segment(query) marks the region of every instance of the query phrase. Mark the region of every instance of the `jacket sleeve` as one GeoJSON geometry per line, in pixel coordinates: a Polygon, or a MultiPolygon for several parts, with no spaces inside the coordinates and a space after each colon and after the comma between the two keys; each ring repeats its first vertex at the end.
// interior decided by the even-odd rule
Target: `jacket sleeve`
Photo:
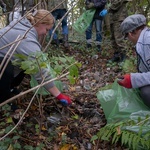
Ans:
{"type": "MultiPolygon", "coordinates": [[[[34,54],[34,53],[41,52],[41,48],[37,41],[32,39],[25,39],[22,45],[21,43],[18,47],[19,51],[19,53],[23,54],[27,56],[29,56],[29,54],[34,54]]],[[[49,72],[48,68],[42,68],[44,69],[40,69],[39,72],[38,72],[35,74],[34,75],[35,78],[39,84],[41,83],[43,78],[45,78],[44,82],[45,81],[47,81],[52,79],[51,75],[50,74],[50,70],[49,72]]],[[[46,84],[44,87],[48,90],[54,86],[54,82],[49,82],[51,83],[46,84]]],[[[31,59],[35,59],[36,58],[32,55],[31,58],[31,59]]]]}
{"type": "Polygon", "coordinates": [[[147,73],[131,73],[131,83],[133,88],[138,88],[148,85],[150,85],[150,72],[145,72],[147,73]]]}
{"type": "MultiPolygon", "coordinates": [[[[111,4],[110,8],[109,6],[109,11],[114,11],[119,10],[119,9],[125,1],[125,0],[114,0],[111,4]]],[[[126,2],[127,2],[128,1],[126,1],[126,2]]]]}
{"type": "Polygon", "coordinates": [[[149,28],[145,28],[141,33],[137,43],[136,46],[136,51],[140,61],[138,61],[138,69],[140,73],[131,73],[131,79],[132,87],[134,88],[138,88],[143,86],[150,85],[150,45],[149,43],[150,39],[150,35],[149,28]]]}

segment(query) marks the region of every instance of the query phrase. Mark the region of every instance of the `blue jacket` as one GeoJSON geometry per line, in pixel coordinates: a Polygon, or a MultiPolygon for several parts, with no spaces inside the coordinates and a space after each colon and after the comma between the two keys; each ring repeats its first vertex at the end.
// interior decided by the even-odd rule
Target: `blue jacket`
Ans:
{"type": "Polygon", "coordinates": [[[103,19],[103,17],[99,16],[99,13],[104,9],[107,2],[107,0],[86,0],[85,4],[89,3],[90,2],[94,3],[94,7],[96,10],[95,14],[94,15],[94,19],[103,19]]]}

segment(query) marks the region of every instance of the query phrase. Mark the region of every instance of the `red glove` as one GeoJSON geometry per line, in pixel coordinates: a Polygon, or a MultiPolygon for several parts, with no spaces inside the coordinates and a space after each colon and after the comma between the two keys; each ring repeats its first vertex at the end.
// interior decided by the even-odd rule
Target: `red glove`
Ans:
{"type": "Polygon", "coordinates": [[[66,106],[71,104],[72,102],[69,96],[65,95],[61,93],[56,97],[61,103],[63,103],[61,104],[66,106]]]}
{"type": "Polygon", "coordinates": [[[132,88],[131,79],[130,74],[127,74],[122,77],[124,78],[122,78],[117,81],[119,85],[124,86],[126,88],[132,88]]]}

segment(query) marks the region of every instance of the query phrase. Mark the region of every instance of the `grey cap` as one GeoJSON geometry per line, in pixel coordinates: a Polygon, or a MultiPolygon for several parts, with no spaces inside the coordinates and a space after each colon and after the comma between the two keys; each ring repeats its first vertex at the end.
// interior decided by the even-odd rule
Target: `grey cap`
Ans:
{"type": "Polygon", "coordinates": [[[146,25],[146,19],[144,15],[140,14],[133,14],[135,15],[128,16],[121,24],[121,30],[123,35],[125,35],[125,34],[130,32],[134,30],[138,27],[143,26],[141,25],[146,25]]]}

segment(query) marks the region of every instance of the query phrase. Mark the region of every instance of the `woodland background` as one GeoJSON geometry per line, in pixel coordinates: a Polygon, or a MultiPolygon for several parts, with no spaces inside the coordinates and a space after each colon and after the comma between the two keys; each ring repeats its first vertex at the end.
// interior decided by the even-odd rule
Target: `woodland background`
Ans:
{"type": "MultiPolygon", "coordinates": [[[[50,39],[47,36],[43,41],[43,48],[47,47],[46,51],[52,60],[66,63],[63,68],[67,68],[67,60],[72,60],[72,58],[81,63],[82,65],[78,72],[79,76],[75,83],[71,85],[66,76],[62,78],[64,92],[72,97],[73,105],[68,108],[62,106],[56,102],[55,98],[48,96],[36,95],[32,104],[29,104],[34,94],[34,91],[19,97],[16,100],[23,113],[29,105],[30,106],[23,119],[17,127],[12,132],[11,130],[15,125],[17,120],[12,118],[17,114],[13,114],[7,104],[1,107],[0,116],[0,138],[1,138],[10,132],[10,134],[0,141],[0,149],[3,150],[130,150],[126,144],[122,144],[120,140],[112,144],[112,138],[105,140],[97,139],[91,140],[94,135],[96,135],[99,130],[107,124],[103,110],[95,94],[102,88],[114,82],[115,78],[126,72],[133,72],[135,69],[135,54],[132,50],[131,44],[127,42],[126,49],[128,50],[127,55],[130,59],[132,63],[126,64],[126,66],[120,63],[115,63],[109,64],[107,61],[113,56],[113,50],[111,46],[109,20],[111,19],[108,14],[105,18],[103,26],[103,33],[102,52],[101,54],[96,51],[94,47],[89,50],[86,49],[86,44],[85,35],[77,33],[72,27],[72,26],[79,16],[85,11],[84,6],[84,0],[68,0],[68,7],[70,10],[68,15],[69,35],[69,42],[70,48],[66,50],[63,46],[57,47],[51,43],[48,47],[46,46],[50,39]]],[[[144,14],[150,21],[150,0],[133,0],[127,5],[129,14],[140,13],[144,14]]],[[[38,3],[37,7],[47,9],[48,7],[46,0],[26,0],[25,7],[29,10],[38,3]]],[[[30,89],[30,76],[27,75],[19,88],[23,91],[30,89]]],[[[15,1],[5,0],[7,7],[7,11],[4,15],[7,17],[14,7],[15,1]]],[[[138,139],[136,135],[134,135],[134,140],[131,141],[132,145],[138,139]]],[[[61,27],[59,24],[57,31],[61,36],[61,27]]],[[[127,135],[126,140],[130,138],[127,135]]],[[[109,0],[108,5],[109,7],[109,0]]]]}

